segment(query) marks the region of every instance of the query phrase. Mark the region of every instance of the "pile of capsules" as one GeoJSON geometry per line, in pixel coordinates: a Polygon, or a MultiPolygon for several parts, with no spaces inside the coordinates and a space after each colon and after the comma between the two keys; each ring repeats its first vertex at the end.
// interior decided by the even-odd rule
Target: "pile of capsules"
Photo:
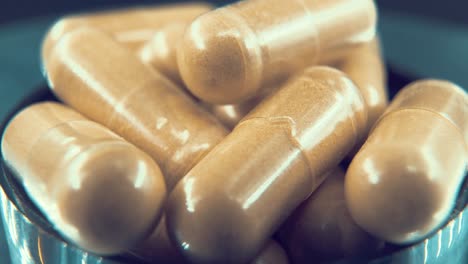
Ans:
{"type": "Polygon", "coordinates": [[[465,176],[467,164],[468,120],[468,96],[461,87],[444,80],[421,80],[404,87],[387,108],[386,76],[376,33],[376,7],[373,0],[246,0],[217,9],[202,3],[136,8],[64,17],[54,24],[44,39],[42,53],[43,70],[52,91],[62,103],[44,102],[31,105],[18,113],[9,123],[3,135],[1,147],[4,159],[37,207],[67,242],[98,255],[129,254],[150,263],[308,263],[377,255],[389,244],[407,245],[424,239],[448,220],[465,176]],[[345,159],[353,160],[347,169],[339,163],[345,159]]]}

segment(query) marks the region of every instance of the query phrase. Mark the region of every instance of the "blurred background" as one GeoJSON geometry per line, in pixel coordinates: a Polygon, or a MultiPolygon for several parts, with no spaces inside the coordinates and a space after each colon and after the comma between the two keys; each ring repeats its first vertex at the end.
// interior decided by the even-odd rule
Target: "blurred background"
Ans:
{"type": "MultiPolygon", "coordinates": [[[[376,0],[379,7],[379,29],[383,43],[386,62],[399,72],[420,78],[444,78],[457,83],[467,89],[468,85],[468,17],[465,13],[468,9],[468,1],[464,0],[376,0]]],[[[40,69],[39,50],[42,38],[49,26],[59,17],[70,13],[133,5],[182,2],[180,1],[156,1],[94,0],[83,1],[75,0],[45,0],[41,1],[25,0],[0,0],[0,121],[18,100],[40,84],[44,82],[40,69]]],[[[9,264],[6,243],[3,238],[4,231],[0,221],[0,264],[9,264]]],[[[233,1],[206,1],[219,5],[223,5],[233,1]]]]}

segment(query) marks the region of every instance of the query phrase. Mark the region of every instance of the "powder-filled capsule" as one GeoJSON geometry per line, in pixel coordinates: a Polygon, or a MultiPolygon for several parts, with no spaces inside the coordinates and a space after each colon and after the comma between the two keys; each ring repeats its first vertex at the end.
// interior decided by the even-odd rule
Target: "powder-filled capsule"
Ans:
{"type": "MultiPolygon", "coordinates": [[[[388,97],[386,83],[386,73],[381,54],[379,40],[376,38],[370,42],[358,45],[354,49],[347,48],[345,52],[346,56],[338,56],[345,58],[335,63],[337,68],[347,74],[355,83],[359,89],[367,106],[368,112],[368,129],[361,137],[363,142],[367,133],[378,118],[385,110],[388,104],[388,97]]],[[[231,129],[260,102],[267,95],[260,95],[238,104],[218,105],[214,105],[206,104],[211,112],[227,127],[231,129]]],[[[357,144],[355,148],[351,153],[356,153],[361,144],[357,144]]],[[[273,93],[271,87],[269,93],[273,93]]]]}
{"type": "Polygon", "coordinates": [[[386,83],[386,73],[385,66],[382,59],[379,37],[376,37],[368,43],[363,44],[349,53],[339,64],[338,68],[348,75],[355,83],[359,89],[367,107],[368,117],[368,124],[366,134],[377,120],[384,112],[388,104],[388,97],[386,83]]]}
{"type": "Polygon", "coordinates": [[[166,210],[169,236],[188,260],[194,263],[244,263],[252,259],[285,219],[323,180],[326,172],[336,166],[352,147],[366,126],[367,116],[363,100],[353,82],[340,71],[326,67],[312,67],[262,102],[237,125],[232,132],[201,160],[179,183],[171,193],[166,210]]]}
{"type": "Polygon", "coordinates": [[[281,227],[279,233],[280,241],[287,251],[293,263],[325,263],[343,258],[356,257],[370,257],[376,255],[379,250],[383,248],[383,241],[376,239],[361,229],[354,221],[351,217],[347,208],[344,195],[344,179],[345,173],[343,169],[338,167],[327,173],[329,174],[324,182],[308,199],[301,204],[281,227]]]}
{"type": "Polygon", "coordinates": [[[173,23],[166,26],[155,32],[154,36],[149,41],[144,44],[138,54],[138,55],[143,62],[153,67],[158,71],[180,86],[185,86],[180,76],[177,64],[176,53],[177,44],[182,38],[186,28],[188,27],[189,23],[188,21],[185,23],[180,22],[178,23],[173,23]]]}
{"type": "MultiPolygon", "coordinates": [[[[337,68],[347,74],[355,83],[359,89],[367,106],[368,112],[368,129],[361,137],[363,142],[367,133],[378,118],[385,110],[388,104],[388,97],[386,83],[386,74],[385,67],[382,60],[379,41],[376,37],[375,39],[370,42],[359,45],[352,49],[346,49],[346,56],[338,62],[335,62],[337,68]]],[[[226,127],[231,129],[260,102],[267,95],[260,95],[239,104],[217,105],[206,104],[208,108],[226,127]]],[[[351,153],[356,153],[361,144],[357,144],[355,148],[351,153]]],[[[269,93],[273,93],[271,87],[269,93]]]]}
{"type": "Polygon", "coordinates": [[[62,36],[80,27],[92,27],[106,32],[110,34],[118,41],[122,43],[129,49],[136,51],[147,41],[153,37],[155,32],[172,23],[176,20],[180,23],[189,23],[198,16],[212,9],[209,4],[200,2],[195,2],[191,3],[140,7],[135,7],[115,10],[66,16],[57,21],[50,29],[43,42],[42,51],[43,60],[45,60],[53,47],[62,36]]]}
{"type": "Polygon", "coordinates": [[[101,125],[87,119],[71,109],[56,103],[46,102],[30,106],[18,113],[7,126],[2,139],[2,153],[7,165],[12,168],[20,182],[22,182],[28,195],[63,237],[85,250],[100,254],[115,254],[128,249],[147,237],[158,222],[166,196],[166,189],[163,177],[157,164],[146,154],[101,125]]]}
{"type": "Polygon", "coordinates": [[[295,0],[291,1],[275,0],[245,0],[205,13],[196,19],[187,30],[177,52],[177,56],[180,73],[187,87],[194,95],[207,102],[217,104],[233,104],[242,102],[260,93],[260,87],[270,87],[306,67],[320,61],[323,56],[327,61],[336,50],[342,53],[346,46],[354,47],[359,43],[370,41],[375,35],[376,16],[375,3],[371,0],[295,0]]]}
{"type": "MultiPolygon", "coordinates": [[[[176,249],[170,241],[165,223],[165,217],[163,217],[160,223],[149,238],[130,252],[130,253],[147,262],[152,263],[179,263],[177,264],[187,263],[181,254],[176,249]]],[[[258,256],[254,258],[255,259],[249,263],[256,264],[285,264],[289,263],[286,253],[282,247],[275,240],[269,240],[258,256]]]]}
{"type": "Polygon", "coordinates": [[[52,90],[59,98],[85,115],[111,129],[149,154],[161,167],[169,190],[203,156],[227,134],[226,129],[212,116],[193,101],[179,88],[162,75],[145,65],[131,52],[104,33],[93,29],[82,28],[65,35],[57,44],[45,64],[49,83],[52,90]]]}
{"type": "Polygon", "coordinates": [[[346,175],[345,185],[346,199],[352,218],[366,231],[385,240],[400,244],[408,244],[424,238],[444,223],[451,213],[466,171],[468,132],[468,97],[461,87],[446,81],[436,80],[420,80],[409,85],[399,92],[382,117],[378,120],[364,145],[352,161],[346,175]]]}
{"type": "Polygon", "coordinates": [[[218,105],[206,104],[205,105],[214,116],[227,128],[232,129],[239,123],[241,119],[247,115],[254,107],[260,103],[264,96],[259,96],[254,98],[253,98],[241,103],[237,104],[218,105]]]}

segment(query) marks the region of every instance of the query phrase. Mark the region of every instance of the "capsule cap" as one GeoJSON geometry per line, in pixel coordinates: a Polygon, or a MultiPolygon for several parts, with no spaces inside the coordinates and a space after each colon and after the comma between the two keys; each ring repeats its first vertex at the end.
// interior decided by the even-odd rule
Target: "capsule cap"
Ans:
{"type": "Polygon", "coordinates": [[[262,76],[262,59],[258,44],[254,34],[244,20],[229,8],[221,8],[203,15],[196,19],[186,31],[177,54],[180,73],[189,90],[196,96],[205,101],[217,104],[239,103],[255,95],[259,88],[262,76]]]}
{"type": "Polygon", "coordinates": [[[405,109],[422,109],[439,114],[451,121],[460,131],[463,135],[466,143],[468,143],[468,95],[461,87],[448,81],[432,79],[427,79],[414,82],[403,88],[396,96],[384,114],[380,119],[381,120],[389,113],[405,109]]]}

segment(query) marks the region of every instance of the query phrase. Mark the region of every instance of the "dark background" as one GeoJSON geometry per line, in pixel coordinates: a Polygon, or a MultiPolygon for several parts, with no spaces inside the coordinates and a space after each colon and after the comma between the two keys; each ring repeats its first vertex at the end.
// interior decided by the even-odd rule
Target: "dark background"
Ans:
{"type": "MultiPolygon", "coordinates": [[[[52,14],[82,9],[87,9],[91,6],[96,8],[120,5],[124,5],[130,3],[147,3],[149,4],[157,2],[164,3],[179,2],[181,1],[161,1],[153,0],[139,1],[117,0],[49,0],[45,1],[23,0],[2,0],[0,8],[0,24],[7,22],[13,19],[20,19],[34,16],[52,14]]],[[[414,14],[419,14],[436,18],[445,19],[456,22],[468,24],[468,18],[467,14],[468,8],[468,1],[464,0],[379,0],[375,1],[384,9],[402,11],[414,14]]],[[[220,5],[232,2],[227,0],[221,1],[209,1],[220,5]]]]}
{"type": "MultiPolygon", "coordinates": [[[[449,79],[468,89],[468,0],[376,0],[379,7],[379,29],[384,47],[385,59],[393,68],[402,73],[421,78],[431,77],[449,79]]],[[[44,81],[40,71],[39,50],[42,38],[49,26],[60,16],[72,12],[139,4],[172,3],[181,1],[156,1],[94,0],[83,1],[77,0],[49,0],[45,1],[21,0],[0,0],[0,121],[18,100],[44,81]]],[[[3,229],[0,222],[0,264],[9,264],[7,253],[6,243],[3,239],[3,229]]],[[[218,5],[226,4],[232,1],[210,1],[218,5]]]]}

